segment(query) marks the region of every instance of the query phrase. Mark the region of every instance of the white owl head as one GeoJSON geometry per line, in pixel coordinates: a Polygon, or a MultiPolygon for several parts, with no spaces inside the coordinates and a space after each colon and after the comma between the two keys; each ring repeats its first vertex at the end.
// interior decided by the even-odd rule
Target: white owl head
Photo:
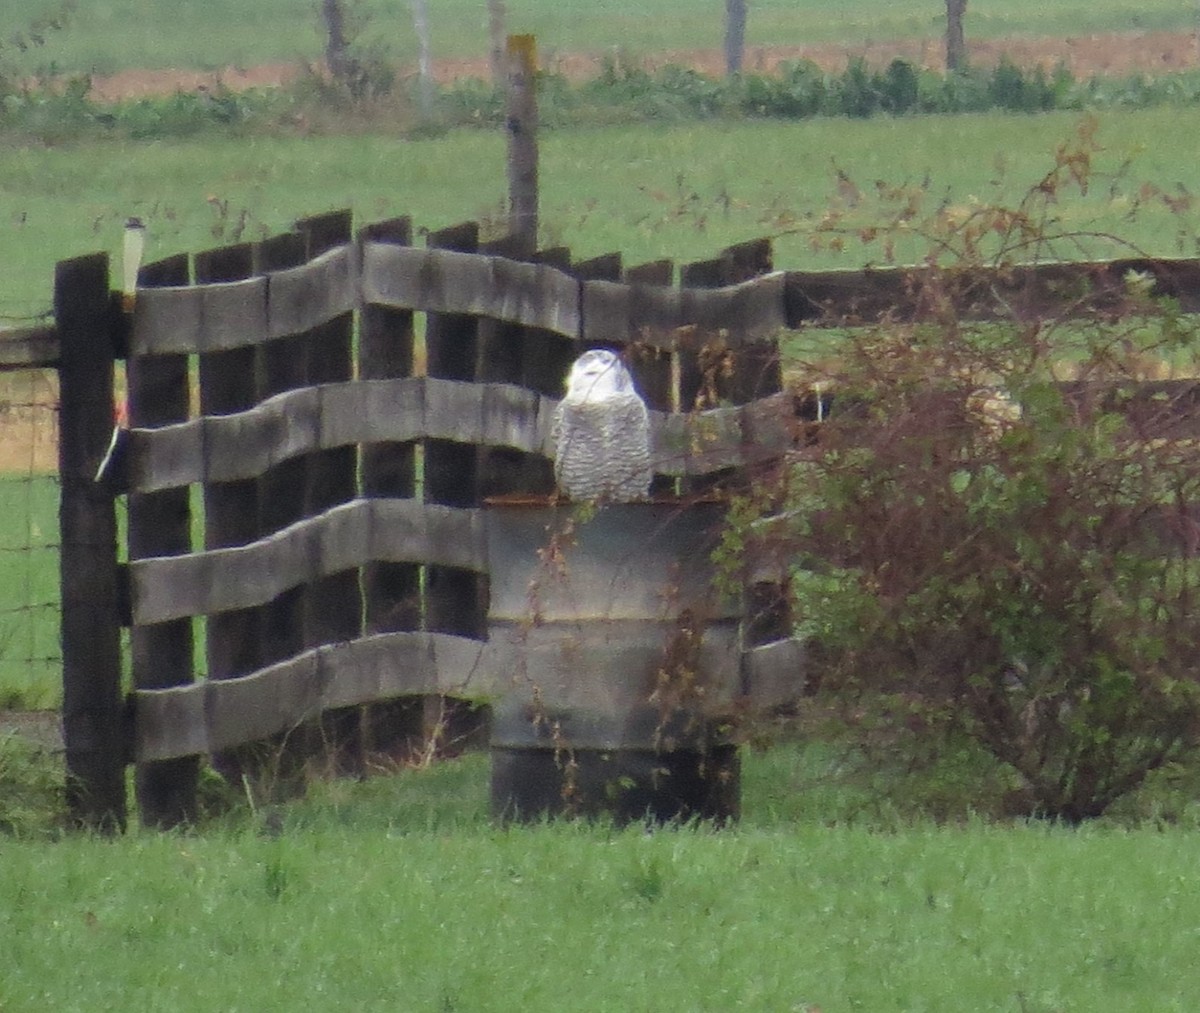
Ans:
{"type": "Polygon", "coordinates": [[[631,375],[615,353],[602,349],[594,349],[585,352],[575,360],[567,377],[567,399],[574,401],[592,402],[605,400],[617,394],[632,392],[634,388],[631,375]]]}

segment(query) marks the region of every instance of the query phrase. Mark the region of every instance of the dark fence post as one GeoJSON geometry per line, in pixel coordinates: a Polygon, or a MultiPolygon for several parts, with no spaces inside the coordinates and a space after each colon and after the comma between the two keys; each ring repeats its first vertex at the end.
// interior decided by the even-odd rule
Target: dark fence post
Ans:
{"type": "MultiPolygon", "coordinates": [[[[304,626],[304,648],[356,639],[361,634],[362,602],[359,571],[353,569],[324,576],[308,588],[304,626]]],[[[337,505],[354,501],[358,491],[358,450],[355,445],[323,449],[309,456],[305,506],[306,516],[314,517],[337,505]]],[[[308,384],[315,385],[350,381],[354,375],[354,313],[350,310],[309,331],[308,384]]],[[[325,712],[319,720],[328,757],[344,772],[362,772],[365,768],[360,707],[349,707],[325,712]]],[[[346,208],[296,221],[295,228],[306,238],[306,260],[312,260],[340,246],[352,246],[354,235],[352,212],[346,208]]]]}
{"type": "MultiPolygon", "coordinates": [[[[368,304],[361,307],[358,347],[358,376],[363,381],[409,378],[414,374],[414,313],[410,310],[368,304]]],[[[374,562],[363,568],[364,634],[420,630],[421,621],[421,567],[418,563],[374,562]]],[[[425,697],[407,697],[368,706],[362,716],[363,751],[367,754],[382,753],[398,759],[405,758],[422,743],[425,733],[425,697]]],[[[417,485],[416,441],[397,443],[375,443],[362,447],[361,472],[362,495],[366,498],[415,498],[417,485]]],[[[360,245],[373,242],[409,246],[412,240],[411,218],[404,217],[367,225],[360,231],[360,245]]]]}
{"type": "MultiPolygon", "coordinates": [[[[129,421],[135,427],[156,427],[188,420],[190,409],[189,357],[185,354],[128,357],[127,366],[129,421]]],[[[128,504],[128,546],[130,560],[188,553],[192,550],[190,492],[187,486],[150,493],[131,493],[128,504]]],[[[191,617],[156,624],[132,627],[130,634],[132,678],[135,689],[155,689],[190,683],[194,677],[194,635],[191,617]]],[[[199,756],[137,764],[136,793],[140,821],[146,826],[165,829],[191,822],[196,818],[199,756]]],[[[179,255],[141,268],[138,279],[138,287],[176,286],[189,284],[189,261],[187,255],[179,255]]]]}
{"type": "MultiPolygon", "coordinates": [[[[483,639],[486,635],[487,583],[485,575],[464,569],[430,564],[425,571],[424,627],[427,631],[483,639]]],[[[479,476],[482,459],[481,447],[443,440],[425,440],[423,502],[470,508],[479,505],[479,476]]],[[[471,381],[478,380],[482,322],[477,316],[449,313],[426,314],[426,374],[432,378],[471,381]]],[[[445,742],[451,733],[456,738],[470,738],[478,733],[471,714],[444,697],[426,697],[424,703],[424,739],[445,742]]],[[[468,222],[427,235],[427,247],[473,253],[479,250],[479,223],[468,222]]]]}
{"type": "Polygon", "coordinates": [[[68,817],[74,825],[112,833],[124,830],[127,814],[124,770],[128,754],[121,688],[120,622],[115,505],[111,489],[93,480],[106,450],[114,419],[114,341],[107,255],[97,254],[58,263],[55,274],[54,309],[60,345],[60,434],[59,438],[61,635],[63,659],[63,713],[68,817]]]}

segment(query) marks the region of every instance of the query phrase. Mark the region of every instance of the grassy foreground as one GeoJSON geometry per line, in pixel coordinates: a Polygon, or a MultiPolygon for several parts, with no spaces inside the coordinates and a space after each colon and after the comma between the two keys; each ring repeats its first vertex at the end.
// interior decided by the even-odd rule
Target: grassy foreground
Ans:
{"type": "Polygon", "coordinates": [[[745,823],[735,830],[623,831],[571,825],[497,829],[485,821],[486,760],[478,755],[428,771],[322,788],[317,799],[286,812],[279,836],[240,829],[189,837],[138,835],[113,842],[74,837],[54,845],[6,842],[0,889],[0,1008],[14,1013],[37,1010],[274,1010],[306,1005],[369,1010],[822,1010],[1187,1010],[1200,986],[1195,954],[1195,870],[1199,846],[1194,833],[1084,829],[912,826],[897,832],[773,820],[756,794],[753,756],[749,762],[745,823]]]}

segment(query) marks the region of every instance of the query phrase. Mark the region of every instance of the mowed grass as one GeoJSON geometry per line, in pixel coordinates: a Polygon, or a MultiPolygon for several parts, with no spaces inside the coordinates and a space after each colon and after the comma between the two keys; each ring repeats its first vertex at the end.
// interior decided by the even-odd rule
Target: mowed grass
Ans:
{"type": "Polygon", "coordinates": [[[113,841],[76,837],[52,845],[7,842],[0,886],[0,1005],[6,1010],[280,1010],[301,1007],[373,1010],[466,1011],[931,1010],[1190,1010],[1200,985],[1195,918],[1197,843],[1194,833],[915,825],[893,832],[807,822],[784,826],[759,825],[749,792],[745,822],[734,830],[622,830],[566,824],[500,829],[485,821],[486,759],[477,755],[428,771],[324,788],[317,798],[285,813],[279,836],[241,829],[186,836],[144,834],[113,841]]]}
{"type": "MultiPolygon", "coordinates": [[[[811,251],[803,216],[821,214],[836,194],[836,170],[846,171],[869,196],[875,181],[916,184],[928,177],[935,202],[1014,201],[1050,167],[1056,147],[1073,136],[1080,115],[1057,113],[1034,116],[998,114],[900,119],[627,126],[547,131],[541,139],[542,244],[569,245],[579,259],[619,250],[628,264],[664,257],[683,262],[710,256],[728,243],[786,231],[799,219],[801,236],[779,239],[777,261],[781,267],[859,267],[880,253],[853,245],[839,258],[811,251]]],[[[482,219],[493,234],[502,230],[506,192],[505,143],[500,131],[459,130],[433,140],[409,140],[383,136],[206,138],[174,143],[98,143],[55,147],[9,147],[0,152],[0,319],[17,319],[49,310],[54,261],[98,248],[117,253],[125,217],[138,214],[148,223],[150,257],[262,237],[309,213],[352,205],[362,222],[409,213],[421,229],[435,229],[469,219],[482,219]]],[[[1146,179],[1200,193],[1200,168],[1189,141],[1200,126],[1200,108],[1103,113],[1098,137],[1107,150],[1095,163],[1098,173],[1110,172],[1131,158],[1129,177],[1114,194],[1100,177],[1086,198],[1064,194],[1060,212],[1065,228],[1108,228],[1159,255],[1194,254],[1196,228],[1157,204],[1135,222],[1123,221],[1138,182],[1146,179]]]]}
{"type": "MultiPolygon", "coordinates": [[[[50,35],[48,47],[29,53],[23,60],[31,68],[53,62],[61,71],[106,73],[137,67],[215,68],[320,59],[323,45],[316,2],[212,0],[202,5],[179,0],[93,0],[81,4],[67,31],[50,35]]],[[[508,31],[536,33],[543,53],[617,50],[635,56],[673,49],[716,48],[722,44],[723,6],[714,3],[699,9],[693,0],[604,0],[526,0],[508,3],[508,31]]],[[[854,44],[898,38],[921,38],[937,42],[944,31],[944,6],[934,0],[850,0],[834,5],[817,0],[758,0],[748,8],[747,45],[854,44]]],[[[1019,34],[1041,36],[1156,30],[1189,31],[1195,24],[1195,9],[1179,0],[1066,0],[1050,6],[1029,0],[998,0],[967,11],[967,36],[979,38],[1019,34]]],[[[487,53],[487,13],[483,0],[439,0],[428,7],[434,58],[485,58],[487,53]]],[[[396,60],[414,61],[417,51],[410,5],[402,0],[366,0],[358,7],[369,19],[365,37],[384,43],[396,60]]],[[[58,6],[57,0],[0,0],[0,20],[13,31],[58,6]]]]}

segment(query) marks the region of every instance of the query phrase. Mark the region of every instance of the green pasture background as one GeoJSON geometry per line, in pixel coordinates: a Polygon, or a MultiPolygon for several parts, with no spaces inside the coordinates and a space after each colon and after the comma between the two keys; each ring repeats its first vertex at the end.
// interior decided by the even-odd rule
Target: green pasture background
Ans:
{"type": "MultiPolygon", "coordinates": [[[[33,57],[34,62],[52,60],[65,71],[107,73],[133,67],[217,68],[316,59],[322,54],[317,0],[212,0],[203,4],[178,0],[81,0],[72,28],[33,57]]],[[[508,30],[537,34],[542,53],[620,50],[634,56],[681,48],[716,48],[721,45],[724,4],[718,0],[508,0],[508,30]]],[[[822,0],[754,0],[749,9],[746,45],[856,44],[902,38],[938,39],[945,29],[943,0],[843,0],[835,5],[822,0]]],[[[967,35],[978,38],[1018,34],[1048,36],[1156,30],[1190,30],[1196,26],[1196,7],[1186,0],[1064,0],[1051,4],[1025,0],[994,0],[969,5],[966,20],[967,35]]],[[[429,4],[430,31],[435,58],[484,58],[487,52],[487,17],[485,0],[433,0],[429,4]]],[[[367,37],[385,43],[399,61],[415,60],[416,48],[409,0],[364,0],[358,6],[368,19],[367,37]]],[[[19,26],[55,4],[55,0],[0,0],[0,25],[19,26]]]]}
{"type": "MultiPolygon", "coordinates": [[[[569,246],[579,259],[619,250],[630,264],[666,256],[681,263],[710,256],[726,244],[776,233],[779,267],[859,267],[879,254],[852,246],[840,257],[812,252],[806,239],[786,235],[834,199],[838,169],[871,193],[875,181],[917,184],[928,178],[933,194],[952,202],[1015,200],[1052,165],[1054,149],[1073,135],[1082,115],[1062,112],[1036,115],[995,114],[893,119],[643,125],[546,131],[540,141],[542,244],[569,246]]],[[[148,225],[150,258],[265,236],[310,213],[350,205],[362,222],[409,213],[419,229],[434,229],[479,218],[494,232],[502,230],[506,195],[505,140],[500,132],[464,129],[433,139],[406,139],[381,135],[290,137],[205,137],[174,142],[106,142],[0,148],[0,324],[49,311],[54,261],[99,248],[117,254],[124,218],[138,214],[148,225]]],[[[1063,198],[1061,214],[1065,227],[1107,229],[1157,255],[1194,255],[1193,224],[1155,205],[1135,221],[1124,220],[1140,180],[1200,194],[1200,167],[1193,140],[1200,132],[1200,108],[1107,111],[1100,116],[1098,172],[1113,173],[1131,159],[1127,177],[1113,190],[1101,179],[1086,197],[1063,198]]]]}

